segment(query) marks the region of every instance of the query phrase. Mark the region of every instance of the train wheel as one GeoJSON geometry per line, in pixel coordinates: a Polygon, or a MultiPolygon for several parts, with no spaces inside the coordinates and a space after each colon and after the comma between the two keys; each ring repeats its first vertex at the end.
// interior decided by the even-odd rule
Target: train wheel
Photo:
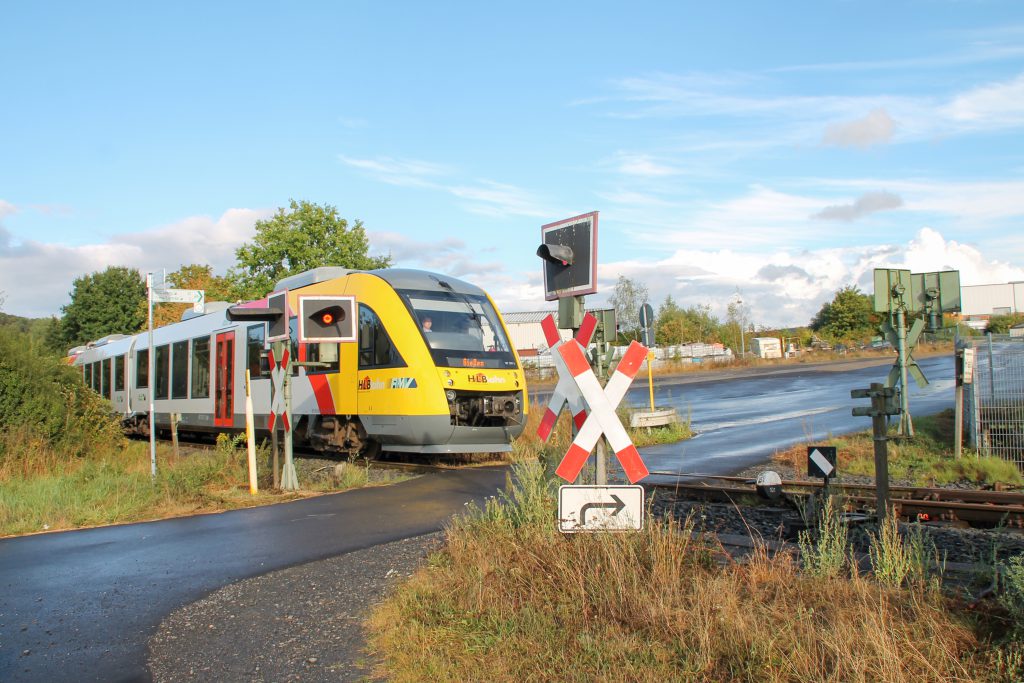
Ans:
{"type": "Polygon", "coordinates": [[[376,460],[380,457],[382,449],[380,442],[372,439],[368,439],[363,442],[363,446],[359,452],[359,457],[368,460],[376,460]]]}

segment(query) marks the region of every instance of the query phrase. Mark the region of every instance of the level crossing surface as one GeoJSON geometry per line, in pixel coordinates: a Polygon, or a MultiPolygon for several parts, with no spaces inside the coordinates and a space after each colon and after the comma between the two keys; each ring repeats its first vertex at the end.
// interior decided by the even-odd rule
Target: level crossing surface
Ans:
{"type": "Polygon", "coordinates": [[[145,644],[163,618],[173,610],[237,580],[438,530],[470,501],[481,502],[504,485],[508,467],[481,467],[439,472],[389,486],[368,488],[263,507],[137,524],[0,539],[0,681],[149,681],[145,644]]]}

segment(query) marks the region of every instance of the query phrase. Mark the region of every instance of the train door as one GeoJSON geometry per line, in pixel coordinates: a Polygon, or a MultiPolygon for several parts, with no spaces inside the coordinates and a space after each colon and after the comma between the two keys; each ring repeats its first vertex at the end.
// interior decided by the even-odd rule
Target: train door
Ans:
{"type": "Polygon", "coordinates": [[[233,427],[233,409],[235,350],[235,331],[229,331],[216,334],[214,393],[215,398],[214,413],[214,423],[216,427],[233,427]]]}

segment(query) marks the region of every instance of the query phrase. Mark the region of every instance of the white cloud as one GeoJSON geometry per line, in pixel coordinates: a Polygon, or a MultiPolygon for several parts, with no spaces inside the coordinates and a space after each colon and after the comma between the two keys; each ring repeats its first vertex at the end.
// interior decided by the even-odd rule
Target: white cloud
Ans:
{"type": "MultiPolygon", "coordinates": [[[[669,293],[682,306],[709,304],[716,315],[724,319],[727,306],[737,289],[741,291],[751,322],[766,327],[807,325],[824,302],[830,300],[840,288],[854,283],[869,294],[873,287],[872,273],[875,268],[907,268],[917,273],[951,269],[960,270],[963,285],[998,283],[1024,279],[1024,268],[986,257],[976,247],[944,238],[937,230],[921,228],[907,243],[841,248],[785,249],[762,252],[750,247],[742,249],[688,248],[677,250],[659,260],[648,262],[634,260],[604,263],[599,269],[602,295],[587,305],[596,305],[607,298],[619,274],[636,279],[649,287],[652,305],[658,306],[669,293]]],[[[531,310],[522,308],[508,308],[504,300],[498,301],[507,310],[531,310]]]]}
{"type": "Polygon", "coordinates": [[[442,273],[476,282],[488,281],[494,274],[502,272],[506,266],[502,262],[482,259],[482,252],[469,247],[463,240],[449,237],[433,241],[415,240],[404,234],[383,231],[367,233],[374,251],[392,255],[394,267],[423,269],[442,273]]]}
{"type": "Polygon", "coordinates": [[[361,159],[339,155],[339,160],[343,163],[366,173],[378,181],[399,186],[428,187],[433,187],[432,180],[449,174],[450,170],[445,166],[415,159],[397,159],[389,157],[379,157],[375,159],[361,159]]]}
{"type": "Polygon", "coordinates": [[[812,218],[824,220],[834,220],[848,222],[861,218],[871,213],[898,208],[903,205],[903,200],[897,195],[885,191],[867,192],[857,198],[852,204],[838,205],[831,205],[812,215],[812,218]]]}
{"type": "Polygon", "coordinates": [[[112,265],[136,268],[142,271],[175,270],[183,264],[196,263],[210,264],[216,272],[221,272],[234,263],[234,250],[253,236],[255,221],[272,215],[272,210],[230,209],[217,219],[204,216],[187,218],[177,223],[140,232],[115,236],[104,243],[73,246],[62,244],[49,244],[28,240],[17,242],[0,226],[0,289],[7,293],[5,312],[30,317],[41,317],[59,314],[61,306],[67,304],[74,279],[82,275],[102,270],[112,265]]]}
{"type": "Polygon", "coordinates": [[[884,108],[876,108],[864,117],[851,121],[829,125],[824,134],[823,141],[826,145],[865,147],[890,142],[896,128],[896,123],[889,115],[884,108]]]}
{"type": "Polygon", "coordinates": [[[640,154],[622,154],[619,158],[618,169],[620,173],[631,176],[648,177],[662,177],[675,175],[679,172],[674,168],[666,164],[657,161],[648,155],[640,154]]]}
{"type": "Polygon", "coordinates": [[[17,207],[14,205],[0,198],[0,222],[7,216],[12,215],[17,212],[17,207]]]}
{"type": "Polygon", "coordinates": [[[471,213],[493,216],[516,216],[545,217],[558,214],[545,206],[530,192],[517,186],[484,179],[470,183],[451,181],[449,177],[455,175],[455,169],[439,164],[418,160],[379,157],[375,159],[360,159],[339,155],[339,160],[343,163],[365,173],[373,179],[393,185],[416,187],[448,194],[465,201],[462,208],[471,213]]]}
{"type": "MultiPolygon", "coordinates": [[[[716,117],[719,127],[737,126],[730,137],[717,140],[699,139],[683,146],[695,152],[707,143],[739,154],[774,147],[822,143],[842,147],[868,147],[881,144],[918,142],[1000,128],[1012,128],[1024,125],[1024,73],[1004,82],[991,83],[947,95],[919,96],[898,96],[866,93],[860,95],[774,94],[784,73],[776,72],[770,75],[682,75],[660,74],[611,81],[612,96],[587,100],[589,106],[609,108],[608,115],[620,119],[716,117]]],[[[646,155],[633,153],[640,160],[646,155]]]]}
{"type": "Polygon", "coordinates": [[[973,89],[955,96],[943,110],[952,121],[970,128],[1015,127],[1024,124],[1024,73],[1009,81],[989,84],[973,89]]]}

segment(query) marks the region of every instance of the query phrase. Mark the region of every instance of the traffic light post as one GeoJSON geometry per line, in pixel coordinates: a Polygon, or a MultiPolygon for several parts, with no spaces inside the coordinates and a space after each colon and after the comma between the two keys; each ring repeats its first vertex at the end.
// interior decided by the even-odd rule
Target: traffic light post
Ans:
{"type": "MultiPolygon", "coordinates": [[[[268,339],[271,343],[271,361],[272,397],[268,421],[274,447],[274,485],[286,490],[298,490],[299,486],[294,465],[293,450],[293,428],[291,367],[322,367],[324,362],[303,362],[289,358],[291,343],[287,291],[268,295],[266,308],[247,305],[237,305],[228,309],[227,318],[232,321],[268,322],[268,339]],[[279,483],[277,467],[277,439],[276,418],[280,414],[284,429],[284,462],[279,483]],[[281,401],[276,400],[280,391],[281,401]]],[[[298,296],[298,343],[343,343],[356,341],[356,302],[353,296],[311,296],[298,296]]]]}
{"type": "MultiPolygon", "coordinates": [[[[558,300],[558,328],[572,330],[574,338],[578,332],[585,312],[584,297],[597,292],[597,234],[598,212],[593,212],[542,226],[542,241],[535,254],[544,261],[545,299],[549,301],[558,300]]],[[[602,436],[596,444],[594,473],[596,484],[603,485],[607,484],[607,467],[608,457],[605,441],[602,436]]],[[[598,375],[602,375],[602,363],[599,351],[593,356],[598,375]]],[[[573,438],[577,436],[577,427],[573,421],[572,430],[573,438]]]]}

